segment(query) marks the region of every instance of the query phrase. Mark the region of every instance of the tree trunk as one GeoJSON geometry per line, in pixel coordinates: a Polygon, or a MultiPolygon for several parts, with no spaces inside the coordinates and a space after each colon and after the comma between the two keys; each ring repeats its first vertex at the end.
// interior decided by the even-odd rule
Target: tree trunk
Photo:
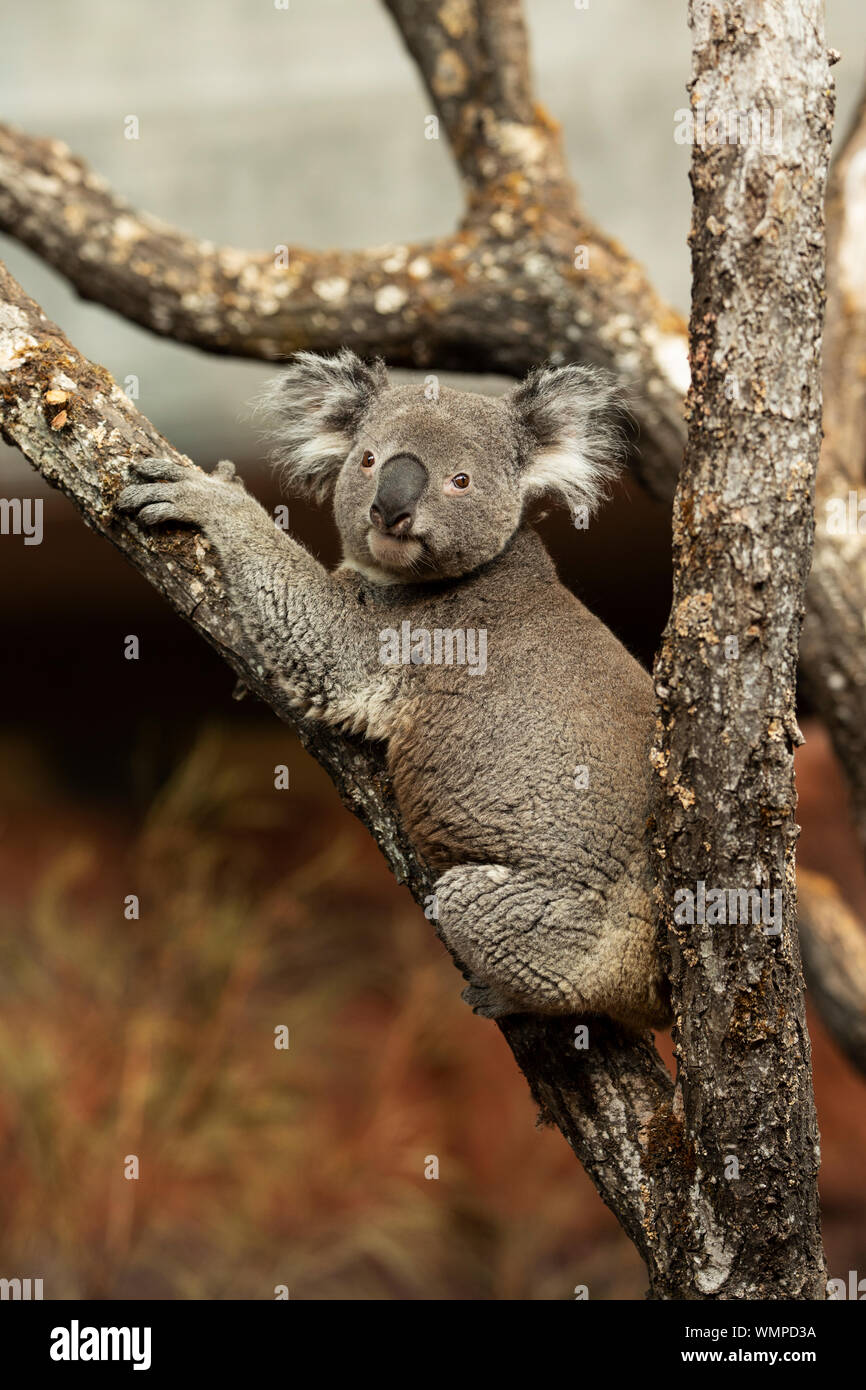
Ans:
{"type": "Polygon", "coordinates": [[[653,756],[659,906],[670,952],[678,1074],[673,1110],[683,1118],[677,1160],[669,1174],[680,1201],[666,1206],[660,1240],[667,1249],[665,1295],[740,1299],[821,1298],[825,1280],[817,1197],[818,1142],[796,923],[794,746],[801,741],[794,712],[797,654],[813,535],[813,496],[821,433],[820,353],[824,276],[823,199],[832,117],[831,88],[819,0],[784,0],[719,8],[710,0],[692,0],[693,74],[690,89],[695,120],[764,112],[764,127],[727,144],[696,133],[691,162],[693,295],[690,328],[692,382],[687,402],[688,442],[674,509],[674,587],[672,609],[654,669],[660,716],[653,756]],[[765,894],[760,912],[738,899],[701,911],[702,889],[765,894]]]}

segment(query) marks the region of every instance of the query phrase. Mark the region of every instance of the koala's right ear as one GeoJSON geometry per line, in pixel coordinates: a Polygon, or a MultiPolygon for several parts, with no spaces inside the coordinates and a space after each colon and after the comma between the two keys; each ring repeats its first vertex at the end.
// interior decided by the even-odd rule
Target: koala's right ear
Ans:
{"type": "Polygon", "coordinates": [[[267,420],[266,437],[270,441],[272,461],[281,471],[281,479],[287,491],[302,492],[321,501],[331,492],[340,469],[355,440],[360,421],[379,391],[389,384],[382,360],[367,364],[347,348],[328,358],[308,352],[297,353],[285,371],[266,386],[258,403],[267,420]]]}
{"type": "Polygon", "coordinates": [[[611,481],[617,476],[625,447],[628,412],[625,397],[612,373],[586,365],[536,368],[504,398],[521,426],[525,443],[522,482],[526,498],[547,497],[564,502],[572,511],[580,505],[593,511],[606,496],[611,481]]]}

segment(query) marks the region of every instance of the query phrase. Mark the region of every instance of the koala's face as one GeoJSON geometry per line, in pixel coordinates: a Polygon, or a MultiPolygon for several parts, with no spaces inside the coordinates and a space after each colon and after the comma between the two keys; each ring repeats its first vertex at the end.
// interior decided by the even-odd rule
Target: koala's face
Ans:
{"type": "Polygon", "coordinates": [[[379,392],[361,422],[352,447],[336,478],[333,507],[347,558],[359,568],[403,580],[455,577],[469,572],[499,554],[520,524],[523,502],[519,479],[517,432],[502,401],[441,388],[437,399],[427,399],[423,387],[395,386],[379,392]]]}
{"type": "Polygon", "coordinates": [[[320,497],[332,496],[346,562],[378,583],[412,582],[467,575],[500,553],[519,527],[530,500],[555,494],[572,506],[593,507],[615,469],[621,441],[614,413],[620,404],[610,376],[582,366],[537,370],[519,387],[502,397],[482,396],[445,387],[391,386],[381,364],[368,366],[346,350],[333,359],[302,353],[268,391],[276,460],[283,465],[288,485],[320,497]]]}

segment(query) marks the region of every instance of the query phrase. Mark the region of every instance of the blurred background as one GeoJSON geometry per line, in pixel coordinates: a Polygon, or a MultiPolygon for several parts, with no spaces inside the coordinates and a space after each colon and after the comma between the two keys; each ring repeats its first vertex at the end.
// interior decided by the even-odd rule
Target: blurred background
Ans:
{"type": "MultiPolygon", "coordinates": [[[[537,1128],[529,1093],[496,1026],[474,1018],[459,999],[461,981],[423,917],[319,769],[265,707],[231,701],[232,673],[13,451],[0,444],[0,495],[45,498],[45,541],[0,537],[0,644],[5,666],[0,711],[0,1276],[43,1278],[45,1298],[271,1298],[278,1283],[299,1299],[569,1299],[579,1283],[600,1299],[642,1298],[647,1283],[639,1258],[557,1132],[537,1128]],[[289,764],[290,791],[274,791],[273,767],[289,764]],[[140,637],[141,660],[124,660],[124,637],[140,637]],[[289,1050],[274,1049],[274,1028],[289,1028],[289,1050]],[[140,1160],[138,1181],[123,1177],[128,1154],[140,1160]],[[139,919],[124,917],[127,895],[140,897],[139,919]]],[[[0,67],[4,117],[36,135],[61,137],[135,204],[195,234],[245,247],[375,245],[447,232],[460,212],[459,188],[444,143],[422,138],[429,103],[389,18],[376,0],[258,0],[77,1],[73,15],[48,0],[31,0],[6,13],[0,67]],[[124,139],[124,117],[139,117],[140,140],[124,139]]],[[[537,95],[562,126],[588,212],[645,263],[658,289],[688,312],[688,150],[672,140],[690,66],[684,0],[596,0],[581,11],[569,0],[527,0],[537,95]]],[[[82,351],[140,387],[139,407],[174,444],[205,465],[229,455],[266,505],[277,500],[247,406],[273,367],[207,356],[160,339],[76,298],[57,274],[2,236],[0,257],[82,351]]],[[[649,665],[669,601],[669,515],[627,484],[588,533],[552,520],[546,532],[564,578],[649,665]]],[[[866,1274],[866,1088],[810,1014],[823,1145],[822,1195],[830,1275],[866,1274]]],[[[801,862],[836,876],[853,906],[866,915],[866,889],[840,779],[823,733],[805,709],[799,765],[801,862]]],[[[837,136],[851,114],[866,56],[863,0],[828,0],[828,41],[839,50],[837,136]]],[[[337,556],[331,518],[292,501],[292,530],[328,563],[337,556]]],[[[500,390],[506,382],[462,379],[475,389],[500,390]]]]}

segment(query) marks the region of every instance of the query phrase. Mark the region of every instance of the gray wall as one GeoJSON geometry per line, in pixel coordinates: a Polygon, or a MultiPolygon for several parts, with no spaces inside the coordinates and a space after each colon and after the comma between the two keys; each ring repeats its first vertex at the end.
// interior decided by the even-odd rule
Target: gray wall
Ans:
{"type": "MultiPolygon", "coordinates": [[[[389,18],[376,0],[291,0],[288,11],[274,9],[272,0],[77,0],[70,6],[51,0],[28,0],[5,14],[0,65],[5,117],[32,133],[61,137],[136,205],[204,237],[253,248],[285,242],[311,246],[375,244],[445,232],[459,213],[459,190],[444,143],[424,140],[423,119],[431,107],[389,18]],[[141,139],[125,140],[122,120],[131,113],[140,119],[141,139]]],[[[564,126],[572,167],[591,214],[646,264],[659,289],[682,310],[688,310],[688,148],[673,143],[673,112],[684,104],[690,57],[684,0],[594,0],[582,11],[570,0],[527,0],[538,96],[564,126]]],[[[222,453],[244,458],[256,451],[244,406],[271,368],[215,358],[158,339],[95,306],[79,302],[61,279],[8,238],[0,238],[0,257],[81,349],[122,378],[133,372],[141,379],[141,409],[180,447],[206,461],[222,453]]],[[[835,70],[839,95],[837,132],[850,116],[866,49],[866,8],[861,0],[829,0],[828,38],[844,55],[835,70]]],[[[2,463],[21,471],[7,450],[2,463]]]]}

